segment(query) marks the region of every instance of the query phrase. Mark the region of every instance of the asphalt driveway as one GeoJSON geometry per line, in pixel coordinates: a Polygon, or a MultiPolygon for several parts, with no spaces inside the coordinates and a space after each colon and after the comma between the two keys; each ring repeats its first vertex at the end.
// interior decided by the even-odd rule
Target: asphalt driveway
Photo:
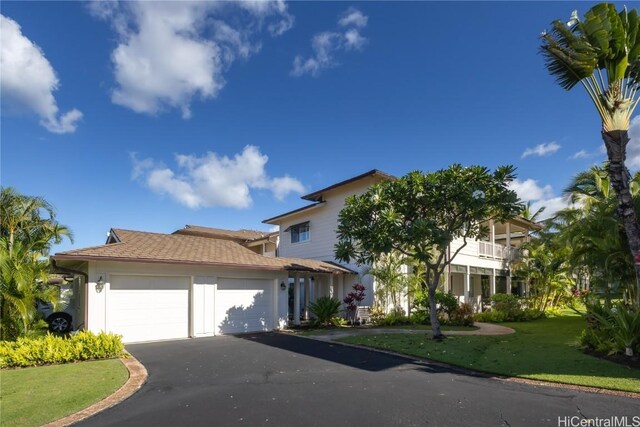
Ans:
{"type": "Polygon", "coordinates": [[[87,426],[218,426],[240,425],[305,426],[502,426],[571,425],[571,416],[577,423],[582,418],[606,418],[626,416],[629,425],[636,419],[640,426],[640,400],[545,387],[539,387],[462,374],[397,357],[283,334],[267,333],[234,337],[230,336],[130,345],[126,348],[147,367],[149,378],[141,390],[123,403],[81,423],[87,426]],[[559,417],[570,421],[558,424],[559,417]]]}

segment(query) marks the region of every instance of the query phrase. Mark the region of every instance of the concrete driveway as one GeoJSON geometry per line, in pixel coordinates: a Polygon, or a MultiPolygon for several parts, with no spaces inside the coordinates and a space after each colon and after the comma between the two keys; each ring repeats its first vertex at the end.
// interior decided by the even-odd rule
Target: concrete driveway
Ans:
{"type": "Polygon", "coordinates": [[[626,416],[630,426],[635,415],[640,424],[640,400],[522,384],[466,375],[388,355],[282,334],[267,333],[235,337],[231,336],[131,345],[126,348],[145,365],[149,373],[148,382],[141,390],[123,403],[81,423],[87,426],[226,426],[234,425],[297,426],[533,426],[539,425],[570,426],[571,416],[577,423],[582,418],[606,418],[626,416]],[[558,424],[558,417],[568,422],[558,424]]]}

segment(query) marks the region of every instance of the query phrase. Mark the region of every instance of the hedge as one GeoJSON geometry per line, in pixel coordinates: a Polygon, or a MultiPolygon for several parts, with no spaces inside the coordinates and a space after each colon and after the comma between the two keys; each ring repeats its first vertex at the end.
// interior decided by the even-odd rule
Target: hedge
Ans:
{"type": "Polygon", "coordinates": [[[124,346],[119,335],[103,333],[96,334],[86,331],[82,331],[68,337],[62,337],[49,334],[40,338],[20,338],[16,341],[0,341],[0,368],[23,367],[74,362],[78,361],[113,358],[123,356],[124,346]]]}

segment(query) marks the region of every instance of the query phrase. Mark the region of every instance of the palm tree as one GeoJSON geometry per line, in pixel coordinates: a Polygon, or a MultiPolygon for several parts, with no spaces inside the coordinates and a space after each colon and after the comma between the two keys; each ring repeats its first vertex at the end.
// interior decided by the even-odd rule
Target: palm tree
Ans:
{"type": "MultiPolygon", "coordinates": [[[[568,258],[574,274],[584,273],[593,287],[599,288],[607,293],[620,291],[631,298],[635,294],[633,264],[629,249],[625,231],[620,220],[615,214],[617,203],[606,168],[594,166],[590,170],[577,174],[564,192],[564,196],[574,203],[573,207],[558,211],[551,224],[557,244],[568,248],[568,258]]],[[[640,173],[637,173],[631,181],[630,186],[636,209],[640,208],[640,173]]]]}
{"type": "Polygon", "coordinates": [[[14,339],[20,336],[27,336],[38,331],[42,323],[37,314],[36,300],[55,302],[56,293],[54,288],[46,285],[49,268],[48,253],[52,245],[60,242],[66,237],[72,239],[70,230],[56,221],[54,207],[43,198],[23,195],[9,187],[0,189],[0,333],[2,339],[14,339]]]}
{"type": "Polygon", "coordinates": [[[638,92],[640,84],[640,18],[636,9],[617,12],[614,4],[602,3],[591,8],[584,16],[584,21],[580,21],[575,11],[568,23],[559,20],[553,21],[551,31],[542,33],[541,52],[545,58],[548,71],[557,78],[558,84],[568,91],[579,84],[583,86],[597,109],[602,121],[602,136],[607,152],[609,177],[617,198],[617,213],[624,226],[635,268],[637,290],[636,295],[640,300],[640,226],[630,191],[630,175],[625,165],[626,147],[629,141],[628,131],[631,117],[640,99],[638,92]]]}

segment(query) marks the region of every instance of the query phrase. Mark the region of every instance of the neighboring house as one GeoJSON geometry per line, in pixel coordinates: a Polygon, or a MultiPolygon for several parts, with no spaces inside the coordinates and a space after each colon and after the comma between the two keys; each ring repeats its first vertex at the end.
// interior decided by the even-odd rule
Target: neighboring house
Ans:
{"type": "MultiPolygon", "coordinates": [[[[490,230],[490,237],[485,241],[471,240],[456,256],[447,274],[447,279],[443,286],[444,290],[453,292],[461,301],[470,303],[480,310],[483,298],[487,299],[495,293],[517,293],[522,294],[526,292],[521,281],[511,277],[510,272],[511,263],[519,256],[519,247],[528,238],[530,231],[540,229],[540,226],[522,218],[516,218],[503,224],[487,221],[487,226],[490,230]]],[[[264,223],[280,226],[279,251],[280,256],[287,256],[336,262],[334,258],[334,249],[337,241],[338,214],[343,207],[348,196],[365,193],[373,184],[385,180],[394,180],[393,176],[376,169],[306,195],[301,198],[312,203],[298,209],[264,220],[264,223]]],[[[333,288],[332,296],[342,300],[356,279],[366,286],[367,298],[362,305],[372,305],[375,286],[373,278],[365,273],[369,266],[344,265],[348,268],[359,272],[359,278],[345,276],[346,281],[333,288]]],[[[464,243],[461,239],[453,242],[448,253],[453,254],[464,243]]],[[[295,312],[293,318],[294,323],[299,323],[300,319],[295,312]]],[[[294,293],[300,293],[300,287],[294,287],[294,293]]]]}
{"type": "Polygon", "coordinates": [[[125,342],[132,342],[206,336],[277,329],[287,324],[289,308],[288,287],[289,277],[303,274],[314,275],[317,283],[332,283],[334,276],[354,275],[352,271],[331,263],[313,260],[264,256],[274,252],[272,234],[242,230],[237,232],[203,227],[188,226],[172,234],[165,234],[112,229],[105,245],[58,253],[51,257],[57,272],[73,273],[86,284],[75,298],[83,302],[80,312],[85,329],[96,332],[105,331],[121,334],[125,342]]]}

